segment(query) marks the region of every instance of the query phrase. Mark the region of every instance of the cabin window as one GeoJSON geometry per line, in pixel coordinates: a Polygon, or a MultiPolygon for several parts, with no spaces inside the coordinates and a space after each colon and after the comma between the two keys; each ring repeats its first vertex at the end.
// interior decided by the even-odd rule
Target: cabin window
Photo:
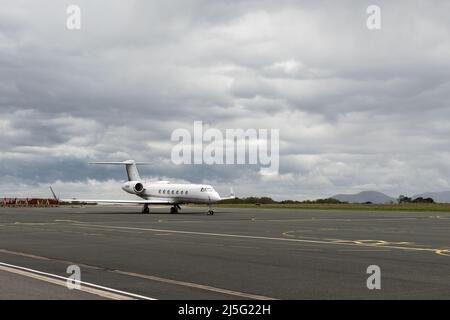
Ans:
{"type": "Polygon", "coordinates": [[[161,194],[161,189],[159,189],[158,193],[161,194]]]}
{"type": "Polygon", "coordinates": [[[177,196],[179,193],[178,189],[176,192],[177,196]]]}
{"type": "Polygon", "coordinates": [[[180,194],[183,195],[184,191],[180,191],[180,194]]]}
{"type": "Polygon", "coordinates": [[[174,194],[174,190],[172,190],[171,193],[174,194]]]}
{"type": "Polygon", "coordinates": [[[185,191],[186,196],[188,193],[188,191],[185,191]]]}

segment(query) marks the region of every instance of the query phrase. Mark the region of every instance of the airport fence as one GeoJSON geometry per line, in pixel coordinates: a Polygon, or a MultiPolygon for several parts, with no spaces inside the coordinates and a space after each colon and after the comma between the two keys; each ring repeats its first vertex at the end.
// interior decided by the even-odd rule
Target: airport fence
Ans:
{"type": "Polygon", "coordinates": [[[31,198],[2,198],[1,202],[0,203],[0,207],[54,207],[59,206],[59,201],[55,199],[51,199],[31,198]]]}

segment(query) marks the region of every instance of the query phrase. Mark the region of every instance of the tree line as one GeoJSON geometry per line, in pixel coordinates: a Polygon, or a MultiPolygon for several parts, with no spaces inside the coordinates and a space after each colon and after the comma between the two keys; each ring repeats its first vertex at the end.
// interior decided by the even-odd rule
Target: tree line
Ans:
{"type": "MultiPolygon", "coordinates": [[[[223,200],[222,203],[233,204],[256,204],[254,205],[263,204],[347,204],[350,202],[343,201],[333,198],[327,198],[312,200],[305,200],[301,201],[295,200],[287,200],[277,201],[269,197],[266,196],[262,197],[248,197],[231,199],[227,200],[223,200]]],[[[431,197],[425,198],[421,197],[415,198],[408,197],[401,194],[396,201],[400,204],[405,203],[436,203],[431,197]]],[[[364,204],[371,204],[371,202],[364,202],[364,204]]]]}

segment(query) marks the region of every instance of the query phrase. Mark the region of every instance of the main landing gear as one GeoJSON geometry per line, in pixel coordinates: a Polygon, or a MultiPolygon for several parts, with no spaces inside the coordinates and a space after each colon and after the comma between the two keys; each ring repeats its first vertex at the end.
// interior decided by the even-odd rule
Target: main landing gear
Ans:
{"type": "Polygon", "coordinates": [[[150,208],[149,210],[148,204],[144,204],[144,206],[142,210],[142,214],[149,214],[150,212],[150,208]]]}
{"type": "Polygon", "coordinates": [[[172,207],[171,206],[170,213],[173,214],[177,214],[179,209],[180,211],[181,209],[181,207],[177,204],[175,205],[172,207]]]}

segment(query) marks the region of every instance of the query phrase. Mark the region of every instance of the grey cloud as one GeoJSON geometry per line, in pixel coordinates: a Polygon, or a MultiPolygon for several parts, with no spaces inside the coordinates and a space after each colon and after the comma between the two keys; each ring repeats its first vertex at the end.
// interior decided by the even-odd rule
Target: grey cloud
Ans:
{"type": "MultiPolygon", "coordinates": [[[[121,169],[86,166],[88,160],[122,160],[126,158],[155,161],[155,165],[141,170],[150,178],[217,183],[220,189],[233,184],[244,195],[267,193],[279,198],[300,198],[321,196],[372,188],[392,194],[450,189],[447,147],[450,135],[449,117],[450,39],[449,3],[445,1],[377,1],[382,9],[382,31],[370,32],[365,27],[367,1],[133,1],[77,1],[82,10],[82,31],[70,32],[65,27],[65,10],[70,1],[21,1],[4,1],[0,15],[0,181],[13,181],[31,188],[58,181],[79,189],[83,183],[88,191],[95,187],[93,181],[100,181],[105,192],[115,189],[110,186],[125,177],[121,169]],[[216,128],[279,128],[281,141],[280,175],[276,178],[260,177],[257,166],[175,166],[170,162],[171,132],[178,128],[190,129],[196,119],[216,128]]],[[[1,182],[0,190],[8,190],[1,182]]]]}

